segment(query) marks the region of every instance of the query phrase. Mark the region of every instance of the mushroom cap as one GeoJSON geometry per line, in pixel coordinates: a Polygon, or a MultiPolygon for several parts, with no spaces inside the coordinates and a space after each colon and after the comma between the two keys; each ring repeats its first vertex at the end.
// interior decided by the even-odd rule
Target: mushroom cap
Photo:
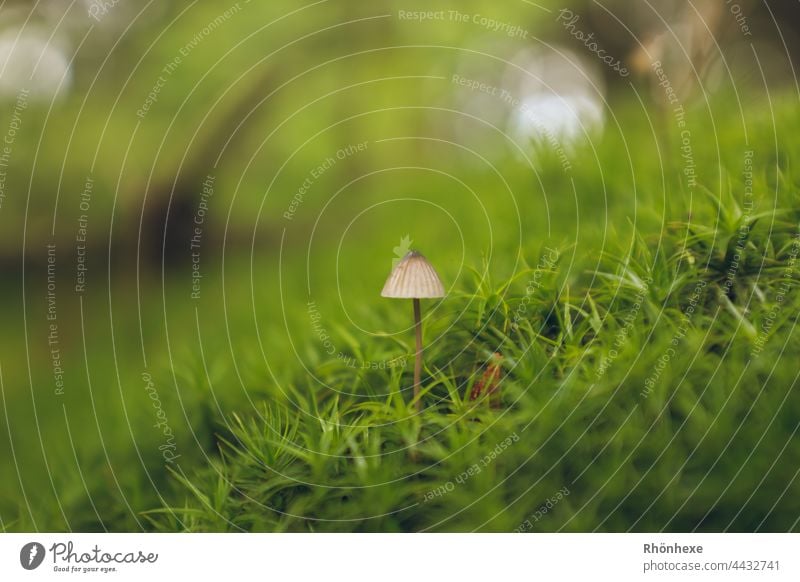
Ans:
{"type": "Polygon", "coordinates": [[[437,298],[445,296],[445,289],[435,269],[422,254],[416,251],[409,251],[394,268],[388,278],[381,293],[382,297],[395,298],[437,298]]]}

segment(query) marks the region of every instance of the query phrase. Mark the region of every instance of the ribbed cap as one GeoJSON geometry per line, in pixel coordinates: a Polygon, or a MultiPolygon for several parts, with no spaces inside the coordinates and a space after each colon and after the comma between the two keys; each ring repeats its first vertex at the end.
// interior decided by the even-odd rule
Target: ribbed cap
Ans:
{"type": "Polygon", "coordinates": [[[423,255],[416,251],[410,251],[395,267],[388,278],[381,293],[382,297],[397,298],[436,298],[445,296],[444,287],[436,271],[423,255]]]}

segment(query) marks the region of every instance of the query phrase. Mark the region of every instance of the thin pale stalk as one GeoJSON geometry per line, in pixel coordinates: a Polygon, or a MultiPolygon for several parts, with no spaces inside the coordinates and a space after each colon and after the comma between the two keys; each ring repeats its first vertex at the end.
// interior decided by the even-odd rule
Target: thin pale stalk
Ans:
{"type": "Polygon", "coordinates": [[[413,305],[415,325],[416,347],[414,375],[414,386],[413,393],[417,409],[421,408],[421,403],[419,399],[419,395],[421,382],[422,358],[423,347],[422,346],[422,338],[421,315],[420,300],[415,298],[413,301],[413,305]]]}

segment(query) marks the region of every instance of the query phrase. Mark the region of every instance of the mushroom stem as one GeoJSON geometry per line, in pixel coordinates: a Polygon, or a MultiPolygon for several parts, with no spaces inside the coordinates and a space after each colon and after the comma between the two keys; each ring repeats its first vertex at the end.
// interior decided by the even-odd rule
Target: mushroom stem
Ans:
{"type": "Polygon", "coordinates": [[[413,298],[413,305],[415,325],[416,347],[414,375],[414,386],[413,393],[418,411],[421,404],[419,396],[421,380],[422,354],[423,349],[422,344],[421,310],[420,305],[420,300],[417,298],[413,298]]]}

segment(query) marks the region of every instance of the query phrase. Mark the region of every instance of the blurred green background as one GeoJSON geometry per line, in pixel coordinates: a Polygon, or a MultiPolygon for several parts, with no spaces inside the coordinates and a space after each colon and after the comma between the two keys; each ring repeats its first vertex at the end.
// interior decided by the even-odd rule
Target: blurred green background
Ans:
{"type": "MultiPolygon", "coordinates": [[[[500,279],[512,276],[547,244],[564,248],[568,282],[587,285],[603,251],[623,254],[639,231],[655,233],[698,212],[701,190],[742,192],[745,151],[755,150],[758,192],[769,202],[777,187],[776,166],[796,185],[798,85],[791,64],[797,48],[797,4],[739,1],[745,22],[720,2],[608,3],[500,2],[240,2],[231,3],[4,2],[0,7],[0,135],[12,135],[0,211],[0,384],[3,414],[0,418],[0,526],[12,530],[133,530],[148,527],[140,513],[176,496],[164,454],[165,435],[153,404],[153,386],[167,421],[181,471],[204,465],[215,452],[220,419],[234,410],[247,410],[275,384],[301,376],[327,356],[308,317],[307,302],[315,301],[326,328],[359,344],[407,354],[409,307],[380,299],[379,291],[405,236],[433,262],[450,290],[462,289],[472,266],[500,279]],[[680,128],[653,66],[660,61],[686,113],[698,184],[687,183],[680,128]],[[572,30],[592,31],[601,46],[626,66],[629,75],[619,76],[569,30],[563,8],[580,17],[572,30]],[[55,360],[63,370],[63,391],[54,378],[55,360]]],[[[435,305],[430,318],[441,317],[447,302],[435,305]]]]}

